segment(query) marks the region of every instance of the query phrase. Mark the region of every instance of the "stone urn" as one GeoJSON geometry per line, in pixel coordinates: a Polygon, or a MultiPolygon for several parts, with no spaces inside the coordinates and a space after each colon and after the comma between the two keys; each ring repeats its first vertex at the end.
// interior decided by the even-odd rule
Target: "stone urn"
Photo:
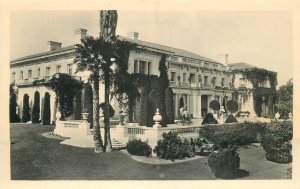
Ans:
{"type": "Polygon", "coordinates": [[[55,117],[56,115],[56,120],[60,121],[62,116],[60,111],[57,111],[55,117]]]}
{"type": "Polygon", "coordinates": [[[155,115],[154,114],[153,119],[155,123],[153,126],[153,128],[157,128],[161,127],[160,122],[162,119],[162,117],[159,112],[159,110],[157,107],[155,115]]]}
{"type": "Polygon", "coordinates": [[[82,119],[84,123],[88,123],[88,117],[89,113],[82,113],[82,119]]]}

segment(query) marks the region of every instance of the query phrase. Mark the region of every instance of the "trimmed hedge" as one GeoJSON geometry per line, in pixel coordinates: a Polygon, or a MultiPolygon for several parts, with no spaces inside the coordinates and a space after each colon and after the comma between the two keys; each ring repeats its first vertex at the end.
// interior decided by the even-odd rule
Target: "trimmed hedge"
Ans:
{"type": "Polygon", "coordinates": [[[215,176],[219,178],[228,179],[233,178],[233,177],[240,166],[240,160],[239,155],[234,148],[227,148],[221,150],[217,153],[214,152],[209,155],[208,159],[208,163],[215,176]]]}
{"type": "Polygon", "coordinates": [[[174,111],[173,103],[174,105],[173,98],[173,92],[172,88],[168,87],[165,91],[165,100],[166,108],[167,120],[167,124],[173,124],[174,122],[174,112],[173,109],[174,111]]]}
{"type": "Polygon", "coordinates": [[[178,135],[177,133],[170,132],[168,133],[163,133],[163,139],[159,140],[153,151],[155,153],[156,153],[159,158],[175,161],[173,160],[177,159],[181,159],[185,157],[190,157],[193,152],[193,147],[186,138],[183,142],[181,139],[178,135]]]}
{"type": "Polygon", "coordinates": [[[226,118],[225,123],[234,123],[238,122],[236,118],[231,114],[226,118]]]}
{"type": "Polygon", "coordinates": [[[50,109],[50,96],[48,92],[46,92],[45,95],[44,99],[43,114],[42,124],[45,125],[49,125],[50,123],[50,118],[51,114],[50,109]]]}
{"type": "Polygon", "coordinates": [[[39,117],[40,119],[40,95],[38,91],[37,90],[34,94],[34,104],[32,110],[32,123],[38,123],[40,122],[39,117]]]}
{"type": "Polygon", "coordinates": [[[22,113],[23,111],[22,118],[22,122],[26,122],[25,123],[29,121],[30,121],[30,111],[29,102],[29,98],[28,94],[24,94],[23,99],[23,108],[22,113]]]}
{"type": "Polygon", "coordinates": [[[259,137],[264,133],[266,125],[268,124],[264,123],[254,123],[246,122],[244,123],[229,124],[215,125],[208,125],[200,128],[199,133],[200,138],[204,138],[218,146],[223,148],[228,146],[229,145],[245,145],[256,142],[259,142],[259,137]]]}
{"type": "Polygon", "coordinates": [[[211,124],[218,124],[218,122],[214,117],[212,113],[207,113],[209,114],[206,114],[205,118],[203,120],[202,125],[211,124]]]}
{"type": "Polygon", "coordinates": [[[152,151],[151,147],[149,146],[147,142],[142,142],[141,140],[133,139],[128,142],[126,147],[129,154],[130,153],[132,155],[142,156],[146,156],[149,157],[151,155],[152,151]]]}
{"type": "Polygon", "coordinates": [[[292,153],[291,155],[292,146],[291,141],[293,137],[293,130],[292,128],[293,126],[291,121],[286,121],[282,122],[278,122],[270,123],[267,128],[266,131],[262,137],[262,141],[261,144],[265,150],[266,152],[266,158],[267,160],[279,163],[288,163],[292,162],[292,153]]]}

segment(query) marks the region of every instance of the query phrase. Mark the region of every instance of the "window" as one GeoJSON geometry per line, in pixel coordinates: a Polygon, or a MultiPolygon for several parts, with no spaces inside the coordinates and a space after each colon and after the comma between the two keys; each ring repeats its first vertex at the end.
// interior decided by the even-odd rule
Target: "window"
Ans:
{"type": "Polygon", "coordinates": [[[151,73],[151,62],[143,61],[145,60],[134,60],[134,73],[145,74],[146,74],[150,75],[151,73]]]}
{"type": "Polygon", "coordinates": [[[204,84],[207,85],[208,80],[208,76],[204,76],[204,84]]]}
{"type": "Polygon", "coordinates": [[[211,82],[212,85],[215,85],[216,81],[216,77],[212,77],[211,82]]]}
{"type": "Polygon", "coordinates": [[[171,72],[171,81],[175,81],[176,73],[175,72],[171,72]]]}
{"type": "Polygon", "coordinates": [[[134,60],[134,73],[138,73],[138,60],[134,60]]]}
{"type": "Polygon", "coordinates": [[[28,70],[28,78],[32,78],[32,70],[28,70]]]}
{"type": "Polygon", "coordinates": [[[50,75],[51,67],[46,67],[46,76],[49,76],[50,75]]]}
{"type": "Polygon", "coordinates": [[[225,79],[226,78],[222,78],[221,81],[221,86],[224,87],[225,79]]]}
{"type": "Polygon", "coordinates": [[[186,82],[186,73],[183,73],[183,82],[186,82]]]}
{"type": "Polygon", "coordinates": [[[12,75],[12,80],[14,83],[15,79],[15,72],[13,72],[12,75]]]}
{"type": "Polygon", "coordinates": [[[148,62],[148,75],[152,74],[151,73],[151,62],[148,62]]]}
{"type": "Polygon", "coordinates": [[[200,75],[198,75],[198,82],[201,83],[202,81],[202,76],[200,75]]]}
{"type": "Polygon", "coordinates": [[[20,71],[20,79],[23,79],[23,71],[20,71]]]}
{"type": "Polygon", "coordinates": [[[139,73],[141,74],[145,74],[146,72],[145,73],[146,66],[146,62],[144,61],[139,61],[139,73]]]}
{"type": "Polygon", "coordinates": [[[245,87],[245,78],[239,78],[239,83],[240,87],[245,87]]]}
{"type": "Polygon", "coordinates": [[[67,73],[70,75],[74,74],[73,73],[72,68],[72,64],[68,64],[67,67],[67,73]]]}
{"type": "Polygon", "coordinates": [[[56,73],[61,73],[61,65],[57,65],[56,68],[56,73]]]}
{"type": "Polygon", "coordinates": [[[37,77],[40,77],[40,68],[38,68],[37,71],[37,77]]]}
{"type": "Polygon", "coordinates": [[[195,74],[190,74],[190,83],[195,83],[195,74]]]}

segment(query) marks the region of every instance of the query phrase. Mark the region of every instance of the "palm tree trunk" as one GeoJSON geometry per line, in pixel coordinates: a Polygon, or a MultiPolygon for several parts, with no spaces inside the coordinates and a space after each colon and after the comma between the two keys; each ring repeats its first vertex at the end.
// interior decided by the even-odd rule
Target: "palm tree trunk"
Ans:
{"type": "Polygon", "coordinates": [[[99,107],[98,109],[99,103],[99,78],[98,74],[94,74],[93,83],[92,81],[93,99],[93,137],[95,144],[95,153],[102,153],[103,151],[103,144],[100,130],[99,117],[99,107]]]}
{"type": "Polygon", "coordinates": [[[104,141],[105,139],[104,145],[106,150],[104,151],[109,152],[113,151],[112,150],[112,147],[110,135],[110,111],[109,99],[110,87],[109,82],[110,84],[109,77],[109,72],[107,71],[104,72],[105,82],[105,109],[104,114],[105,132],[105,136],[104,141]]]}

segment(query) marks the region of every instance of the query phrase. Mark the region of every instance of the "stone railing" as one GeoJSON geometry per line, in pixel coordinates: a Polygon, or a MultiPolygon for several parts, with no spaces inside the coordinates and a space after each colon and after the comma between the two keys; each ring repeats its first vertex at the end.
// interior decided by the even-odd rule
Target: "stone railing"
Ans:
{"type": "Polygon", "coordinates": [[[85,122],[79,121],[56,121],[56,125],[54,131],[55,134],[66,137],[72,137],[70,138],[77,137],[83,137],[89,134],[90,134],[90,128],[89,130],[90,124],[85,122]]]}

